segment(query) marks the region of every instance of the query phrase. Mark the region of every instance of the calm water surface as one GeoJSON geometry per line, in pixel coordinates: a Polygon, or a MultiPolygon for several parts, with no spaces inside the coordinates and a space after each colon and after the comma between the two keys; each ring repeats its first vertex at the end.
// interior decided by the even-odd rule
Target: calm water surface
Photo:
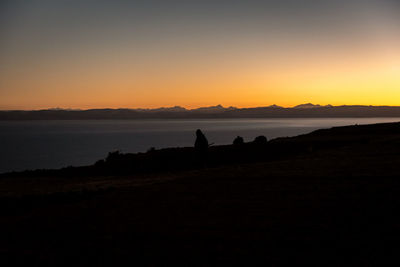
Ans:
{"type": "Polygon", "coordinates": [[[171,120],[107,120],[85,121],[0,121],[0,173],[8,171],[43,168],[58,168],[73,165],[86,165],[94,163],[98,159],[105,158],[108,152],[118,150],[125,152],[144,152],[151,147],[160,148],[171,147],[192,146],[195,138],[195,130],[199,128],[205,133],[210,143],[219,144],[230,144],[237,135],[242,136],[246,141],[250,141],[259,135],[264,135],[269,139],[284,136],[292,136],[307,133],[317,129],[336,126],[400,121],[400,118],[345,118],[335,119],[330,118],[326,119],[259,119],[171,120]]]}

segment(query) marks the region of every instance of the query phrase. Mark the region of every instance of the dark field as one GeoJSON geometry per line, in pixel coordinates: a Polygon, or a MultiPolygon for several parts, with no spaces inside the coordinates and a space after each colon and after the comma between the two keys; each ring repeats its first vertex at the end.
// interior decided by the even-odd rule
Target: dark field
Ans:
{"type": "Polygon", "coordinates": [[[156,151],[154,155],[125,155],[116,163],[70,170],[33,172],[4,175],[0,178],[0,225],[1,229],[0,248],[0,261],[7,266],[20,263],[50,265],[121,265],[127,263],[138,266],[182,265],[189,266],[228,265],[275,265],[290,264],[367,266],[399,263],[400,245],[400,123],[342,127],[319,131],[303,136],[273,140],[262,146],[248,146],[237,149],[232,146],[213,147],[209,152],[209,161],[205,167],[190,166],[190,160],[184,161],[191,149],[156,151]],[[171,161],[159,163],[162,153],[171,153],[171,161]],[[138,162],[143,168],[127,168],[127,161],[138,162]],[[155,172],[149,162],[155,159],[155,172]],[[183,161],[185,166],[178,166],[183,161]]]}

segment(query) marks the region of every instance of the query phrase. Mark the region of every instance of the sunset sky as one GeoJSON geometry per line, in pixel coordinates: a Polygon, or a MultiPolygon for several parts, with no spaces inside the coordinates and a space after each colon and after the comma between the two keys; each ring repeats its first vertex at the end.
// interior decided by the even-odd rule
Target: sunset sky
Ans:
{"type": "Polygon", "coordinates": [[[155,0],[133,1],[35,0],[29,1],[11,0],[0,2],[0,109],[84,108],[147,108],[178,105],[190,108],[220,104],[225,106],[252,107],[273,105],[292,106],[307,102],[326,104],[400,105],[400,0],[333,0],[215,1],[179,1],[155,0]]]}

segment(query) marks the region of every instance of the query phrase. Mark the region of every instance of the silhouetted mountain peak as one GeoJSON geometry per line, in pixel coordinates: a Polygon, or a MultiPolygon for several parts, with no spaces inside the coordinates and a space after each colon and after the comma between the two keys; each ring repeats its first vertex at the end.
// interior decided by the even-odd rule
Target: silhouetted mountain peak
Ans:
{"type": "Polygon", "coordinates": [[[216,112],[220,111],[233,110],[238,108],[234,107],[230,106],[231,107],[226,108],[219,104],[220,105],[206,107],[202,107],[195,109],[191,110],[193,111],[210,112],[216,112]]]}
{"type": "Polygon", "coordinates": [[[180,106],[175,106],[173,107],[164,107],[152,109],[136,109],[134,110],[145,112],[181,112],[186,111],[188,110],[180,106]]]}
{"type": "MultiPolygon", "coordinates": [[[[53,108],[44,109],[42,110],[49,111],[80,111],[83,109],[71,108],[64,108],[57,107],[53,108]]],[[[33,109],[32,111],[34,111],[33,109]]]]}
{"type": "Polygon", "coordinates": [[[281,106],[279,106],[275,104],[268,106],[268,108],[284,108],[281,106]]]}
{"type": "Polygon", "coordinates": [[[301,104],[294,107],[292,108],[299,109],[307,109],[312,108],[327,107],[333,107],[330,105],[322,106],[318,104],[315,105],[311,103],[307,103],[305,104],[301,104]]]}
{"type": "Polygon", "coordinates": [[[320,105],[319,104],[315,105],[311,103],[307,103],[305,104],[301,104],[293,107],[293,108],[298,109],[304,109],[313,108],[320,107],[320,105]]]}

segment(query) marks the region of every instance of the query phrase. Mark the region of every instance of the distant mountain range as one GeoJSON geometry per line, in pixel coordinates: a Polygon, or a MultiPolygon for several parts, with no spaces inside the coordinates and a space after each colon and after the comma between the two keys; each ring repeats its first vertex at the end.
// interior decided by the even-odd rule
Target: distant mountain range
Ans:
{"type": "Polygon", "coordinates": [[[61,109],[59,108],[53,109],[26,111],[20,110],[0,111],[0,120],[76,120],[99,119],[179,119],[202,118],[330,118],[353,117],[400,117],[400,106],[373,106],[351,105],[336,106],[328,105],[324,106],[308,103],[289,108],[282,107],[275,105],[264,107],[247,108],[225,107],[220,105],[193,109],[187,109],[179,106],[171,107],[165,107],[154,109],[97,109],[81,110],[61,109]]]}
{"type": "Polygon", "coordinates": [[[332,107],[332,105],[327,105],[323,106],[319,105],[320,104],[315,105],[311,103],[306,103],[308,104],[301,104],[294,107],[292,108],[297,109],[302,109],[315,108],[328,107],[332,107]]]}

